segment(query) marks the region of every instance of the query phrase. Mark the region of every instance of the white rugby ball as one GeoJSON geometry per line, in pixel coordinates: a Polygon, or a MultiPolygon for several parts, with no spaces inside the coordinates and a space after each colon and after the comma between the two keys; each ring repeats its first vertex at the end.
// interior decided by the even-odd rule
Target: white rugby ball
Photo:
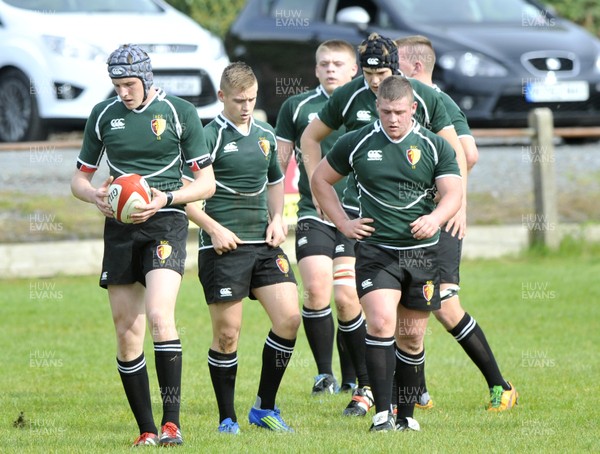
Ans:
{"type": "Polygon", "coordinates": [[[135,207],[139,205],[144,205],[148,203],[152,200],[152,194],[149,186],[146,180],[141,176],[137,174],[124,174],[113,181],[108,190],[108,201],[113,211],[115,219],[124,223],[132,223],[131,214],[138,212],[135,207]]]}

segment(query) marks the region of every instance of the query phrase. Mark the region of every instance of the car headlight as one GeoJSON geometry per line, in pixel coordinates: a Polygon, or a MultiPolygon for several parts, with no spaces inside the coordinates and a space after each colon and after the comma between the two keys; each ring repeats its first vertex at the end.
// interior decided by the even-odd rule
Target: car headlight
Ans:
{"type": "Polygon", "coordinates": [[[43,35],[43,39],[48,48],[53,52],[61,56],[69,58],[89,60],[96,60],[103,61],[106,57],[105,53],[98,47],[76,40],[59,36],[43,35]]]}
{"type": "Polygon", "coordinates": [[[481,54],[473,52],[455,52],[442,55],[438,60],[438,64],[445,70],[456,71],[465,76],[470,77],[480,76],[481,77],[505,77],[508,73],[507,69],[503,66],[487,57],[481,54]]]}

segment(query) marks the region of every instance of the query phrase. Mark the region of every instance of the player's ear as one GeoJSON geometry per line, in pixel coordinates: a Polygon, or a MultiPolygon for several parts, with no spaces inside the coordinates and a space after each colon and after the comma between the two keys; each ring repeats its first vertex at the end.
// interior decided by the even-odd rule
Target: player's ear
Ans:
{"type": "Polygon", "coordinates": [[[424,66],[422,62],[417,60],[414,64],[414,75],[424,72],[424,66]]]}
{"type": "Polygon", "coordinates": [[[354,78],[358,72],[358,66],[355,62],[355,64],[353,64],[352,69],[352,75],[354,78]]]}

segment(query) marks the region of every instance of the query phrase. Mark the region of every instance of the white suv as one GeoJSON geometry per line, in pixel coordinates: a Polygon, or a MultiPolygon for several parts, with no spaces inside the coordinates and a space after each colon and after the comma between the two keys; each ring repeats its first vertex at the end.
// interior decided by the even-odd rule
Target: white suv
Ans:
{"type": "Polygon", "coordinates": [[[229,62],[221,40],[175,9],[161,0],[0,0],[0,142],[10,142],[45,139],[51,127],[82,126],[95,104],[115,94],[106,69],[106,60],[109,54],[121,44],[130,43],[138,44],[148,52],[151,58],[154,72],[154,85],[162,87],[170,94],[182,97],[196,106],[200,117],[205,122],[215,117],[222,109],[216,95],[222,71],[229,62]]]}

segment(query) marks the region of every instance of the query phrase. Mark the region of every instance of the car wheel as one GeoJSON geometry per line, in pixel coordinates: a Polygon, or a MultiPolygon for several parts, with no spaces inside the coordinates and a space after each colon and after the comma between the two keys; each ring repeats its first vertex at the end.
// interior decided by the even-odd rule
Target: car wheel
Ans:
{"type": "Polygon", "coordinates": [[[36,96],[31,93],[29,77],[17,69],[8,69],[0,74],[0,142],[13,142],[37,140],[43,140],[47,138],[47,129],[39,116],[36,96]]]}

